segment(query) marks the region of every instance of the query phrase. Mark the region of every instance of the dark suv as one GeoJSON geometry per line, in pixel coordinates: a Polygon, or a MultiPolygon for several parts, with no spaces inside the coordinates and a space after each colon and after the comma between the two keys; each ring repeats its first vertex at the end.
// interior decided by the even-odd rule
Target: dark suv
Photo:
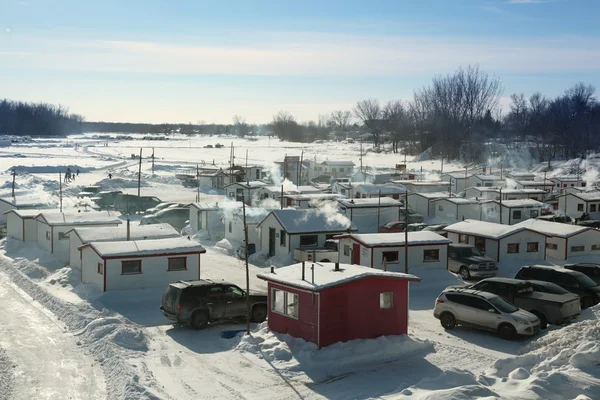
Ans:
{"type": "Polygon", "coordinates": [[[564,264],[564,268],[583,273],[589,277],[595,282],[600,285],[600,264],[586,263],[579,263],[577,264],[564,264]]]}
{"type": "MultiPolygon", "coordinates": [[[[203,329],[211,322],[227,320],[246,317],[246,293],[236,285],[225,282],[215,282],[208,280],[199,280],[195,281],[181,281],[170,284],[163,294],[160,310],[164,316],[173,321],[191,326],[195,329],[203,329]]],[[[250,294],[251,321],[259,323],[267,318],[267,294],[250,294]]]]}
{"type": "Polygon", "coordinates": [[[563,268],[555,268],[543,266],[525,266],[520,269],[514,278],[524,280],[539,280],[554,283],[562,287],[567,290],[580,296],[582,309],[588,308],[600,302],[600,286],[586,275],[582,273],[563,268]]]}

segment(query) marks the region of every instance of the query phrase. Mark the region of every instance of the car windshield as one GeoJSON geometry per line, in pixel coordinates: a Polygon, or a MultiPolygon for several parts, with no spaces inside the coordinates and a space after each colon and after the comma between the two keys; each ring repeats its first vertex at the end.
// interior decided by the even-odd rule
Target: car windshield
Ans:
{"type": "Polygon", "coordinates": [[[495,307],[502,312],[507,313],[513,313],[519,310],[518,308],[499,297],[495,296],[496,297],[489,298],[488,301],[495,307]]]}
{"type": "Polygon", "coordinates": [[[581,285],[587,288],[595,287],[599,285],[595,282],[589,277],[587,276],[582,273],[576,275],[575,278],[581,285]]]}
{"type": "Polygon", "coordinates": [[[465,257],[479,256],[483,256],[483,252],[482,254],[481,251],[474,247],[469,247],[471,248],[464,248],[461,252],[462,256],[465,257]]]}

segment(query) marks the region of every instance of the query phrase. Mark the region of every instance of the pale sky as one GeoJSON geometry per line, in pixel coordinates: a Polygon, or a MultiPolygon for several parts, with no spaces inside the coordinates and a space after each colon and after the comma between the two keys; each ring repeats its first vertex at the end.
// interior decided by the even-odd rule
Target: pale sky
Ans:
{"type": "Polygon", "coordinates": [[[351,109],[356,101],[374,97],[382,101],[411,98],[413,90],[428,84],[434,75],[447,73],[467,64],[479,64],[483,70],[500,78],[505,86],[503,106],[506,110],[510,93],[523,92],[528,95],[536,91],[555,97],[578,81],[600,86],[600,0],[390,0],[359,2],[337,0],[279,1],[121,0],[89,1],[61,0],[0,1],[0,98],[62,104],[91,121],[230,123],[234,114],[242,115],[251,123],[269,122],[279,110],[288,110],[303,122],[338,109],[351,109]]]}

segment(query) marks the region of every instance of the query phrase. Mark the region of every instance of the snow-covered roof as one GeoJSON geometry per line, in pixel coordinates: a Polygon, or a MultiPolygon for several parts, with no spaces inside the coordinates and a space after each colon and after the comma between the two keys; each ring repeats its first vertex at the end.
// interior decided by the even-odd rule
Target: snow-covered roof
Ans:
{"type": "Polygon", "coordinates": [[[541,181],[518,181],[517,179],[516,183],[522,186],[553,186],[555,185],[551,182],[545,181],[547,182],[541,181]]]}
{"type": "Polygon", "coordinates": [[[572,195],[582,200],[587,201],[600,201],[600,192],[595,191],[597,192],[585,193],[569,193],[572,195]]]}
{"type": "Polygon", "coordinates": [[[283,195],[287,198],[298,201],[307,200],[325,200],[330,199],[332,200],[344,197],[338,194],[325,193],[322,192],[318,193],[295,194],[283,195]]]}
{"type": "Polygon", "coordinates": [[[555,180],[563,182],[567,181],[572,182],[570,181],[576,182],[581,181],[583,180],[579,177],[575,176],[554,176],[556,177],[551,177],[547,179],[554,180],[555,180]]]}
{"type": "Polygon", "coordinates": [[[528,219],[512,226],[524,227],[550,236],[554,236],[566,238],[583,232],[592,229],[587,227],[567,224],[534,219],[528,219]]]}
{"type": "Polygon", "coordinates": [[[242,202],[230,201],[225,201],[223,202],[218,202],[214,204],[204,203],[198,203],[196,202],[187,204],[186,207],[193,207],[201,211],[218,211],[224,209],[231,209],[242,208],[243,204],[242,202]]]}
{"type": "Polygon", "coordinates": [[[247,189],[254,189],[266,186],[268,185],[264,182],[260,181],[251,181],[247,182],[236,182],[225,185],[223,186],[225,187],[236,186],[234,185],[241,186],[247,189]]]}
{"type": "Polygon", "coordinates": [[[336,272],[334,263],[307,263],[305,267],[305,280],[302,279],[302,263],[292,265],[275,269],[273,273],[262,273],[257,275],[260,279],[288,285],[300,288],[318,291],[331,287],[357,280],[370,277],[397,279],[417,282],[421,280],[414,275],[395,272],[389,272],[373,268],[370,268],[359,265],[339,264],[339,270],[336,272]],[[312,281],[312,272],[311,268],[314,264],[314,284],[312,281]]]}
{"type": "Polygon", "coordinates": [[[483,181],[497,181],[502,180],[504,179],[499,176],[493,175],[488,175],[474,174],[470,176],[473,177],[474,177],[479,179],[483,181]]]}
{"type": "Polygon", "coordinates": [[[465,176],[465,171],[459,171],[455,172],[450,172],[441,174],[441,176],[448,176],[454,179],[466,179],[469,177],[465,176]]]}
{"type": "Polygon", "coordinates": [[[506,175],[513,177],[534,177],[535,175],[534,173],[526,172],[510,172],[506,175]]]}
{"type": "Polygon", "coordinates": [[[497,223],[469,219],[452,224],[443,229],[444,231],[453,232],[494,239],[501,239],[503,238],[524,230],[532,230],[530,228],[514,225],[506,225],[497,223]]]}
{"type": "Polygon", "coordinates": [[[151,256],[154,255],[172,255],[184,253],[203,253],[206,251],[197,241],[189,239],[185,237],[178,237],[174,238],[155,239],[145,240],[118,241],[98,242],[91,242],[79,248],[89,247],[93,248],[101,257],[151,256]]]}
{"type": "MultiPolygon", "coordinates": [[[[336,236],[336,239],[350,238],[359,242],[360,242],[367,247],[380,246],[404,246],[405,242],[405,232],[399,233],[382,233],[360,234],[352,234],[336,236]]],[[[444,237],[434,232],[428,231],[421,231],[417,232],[407,232],[409,246],[419,244],[447,244],[452,242],[444,237]]]]}
{"type": "Polygon", "coordinates": [[[478,204],[479,202],[478,201],[474,199],[470,199],[459,197],[449,197],[445,196],[447,197],[431,200],[434,201],[448,201],[455,204],[460,205],[474,204],[478,204]]]}
{"type": "Polygon", "coordinates": [[[446,198],[450,197],[448,192],[429,192],[425,193],[419,192],[412,192],[414,193],[409,193],[409,196],[421,196],[428,199],[437,199],[446,198]]]}
{"type": "MultiPolygon", "coordinates": [[[[7,211],[3,214],[6,215],[10,213],[13,213],[23,219],[29,219],[37,217],[41,212],[47,211],[49,210],[31,209],[25,209],[23,210],[14,209],[7,211]]],[[[58,210],[51,210],[54,211],[58,212],[58,210]]]]}
{"type": "Polygon", "coordinates": [[[28,195],[24,196],[8,197],[0,198],[0,202],[1,201],[15,207],[20,208],[49,208],[58,206],[56,201],[45,201],[41,200],[39,195],[28,195]]]}
{"type": "Polygon", "coordinates": [[[382,184],[378,184],[365,183],[361,184],[357,184],[355,187],[355,190],[361,190],[367,193],[374,194],[381,192],[381,194],[402,194],[406,192],[406,188],[400,185],[396,185],[388,184],[389,185],[382,184]]]}
{"type": "MultiPolygon", "coordinates": [[[[257,224],[261,222],[271,211],[263,208],[253,207],[246,207],[246,220],[247,224],[257,224]]],[[[225,213],[224,218],[227,219],[233,217],[243,220],[243,210],[239,209],[234,211],[231,213],[225,213]]]]}
{"type": "Polygon", "coordinates": [[[55,212],[42,212],[34,219],[42,220],[49,225],[57,226],[72,225],[98,225],[117,224],[121,224],[123,221],[116,216],[114,212],[110,213],[104,212],[97,212],[87,211],[89,212],[72,213],[74,214],[55,212]]]}
{"type": "Polygon", "coordinates": [[[338,199],[338,203],[342,206],[347,208],[376,207],[380,206],[383,207],[400,207],[401,203],[397,200],[387,197],[383,197],[379,198],[372,198],[350,199],[338,199]]]}
{"type": "Polygon", "coordinates": [[[405,180],[401,180],[399,181],[395,181],[395,182],[403,184],[403,185],[427,187],[428,186],[451,186],[450,182],[446,181],[423,181],[405,180]]]}
{"type": "MultiPolygon", "coordinates": [[[[66,232],[69,235],[74,234],[78,236],[82,243],[112,241],[123,240],[127,240],[127,228],[126,223],[121,225],[105,227],[86,227],[74,228],[66,232]]],[[[172,226],[166,223],[141,225],[139,224],[130,224],[130,240],[137,240],[154,239],[180,237],[181,235],[172,226]]]]}
{"type": "MultiPolygon", "coordinates": [[[[500,203],[503,207],[512,208],[517,208],[524,207],[522,208],[540,207],[540,209],[543,205],[543,203],[539,202],[539,201],[531,199],[518,199],[516,200],[504,200],[500,203]]],[[[493,202],[500,204],[499,200],[493,202]]]]}
{"type": "MultiPolygon", "coordinates": [[[[336,212],[331,214],[317,208],[313,209],[301,210],[290,209],[274,210],[268,215],[273,214],[287,233],[290,234],[326,232],[337,233],[344,232],[350,229],[355,230],[350,221],[347,217],[336,212]]],[[[267,216],[259,225],[260,226],[266,220],[267,216]]]]}
{"type": "Polygon", "coordinates": [[[350,161],[338,161],[326,160],[321,163],[322,165],[326,165],[334,167],[341,166],[349,166],[347,165],[353,166],[355,165],[354,162],[350,161]]]}

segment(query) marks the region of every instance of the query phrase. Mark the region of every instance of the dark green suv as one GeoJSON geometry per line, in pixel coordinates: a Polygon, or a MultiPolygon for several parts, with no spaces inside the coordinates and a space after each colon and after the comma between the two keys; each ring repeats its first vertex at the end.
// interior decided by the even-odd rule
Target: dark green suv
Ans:
{"type": "MultiPolygon", "coordinates": [[[[210,280],[198,280],[194,281],[181,281],[170,284],[163,294],[160,310],[165,317],[178,323],[189,325],[195,329],[203,329],[211,322],[235,319],[246,317],[246,303],[247,295],[245,291],[233,284],[225,282],[214,282],[210,280]]],[[[267,294],[249,294],[251,321],[258,323],[263,322],[267,316],[267,294]]]]}

